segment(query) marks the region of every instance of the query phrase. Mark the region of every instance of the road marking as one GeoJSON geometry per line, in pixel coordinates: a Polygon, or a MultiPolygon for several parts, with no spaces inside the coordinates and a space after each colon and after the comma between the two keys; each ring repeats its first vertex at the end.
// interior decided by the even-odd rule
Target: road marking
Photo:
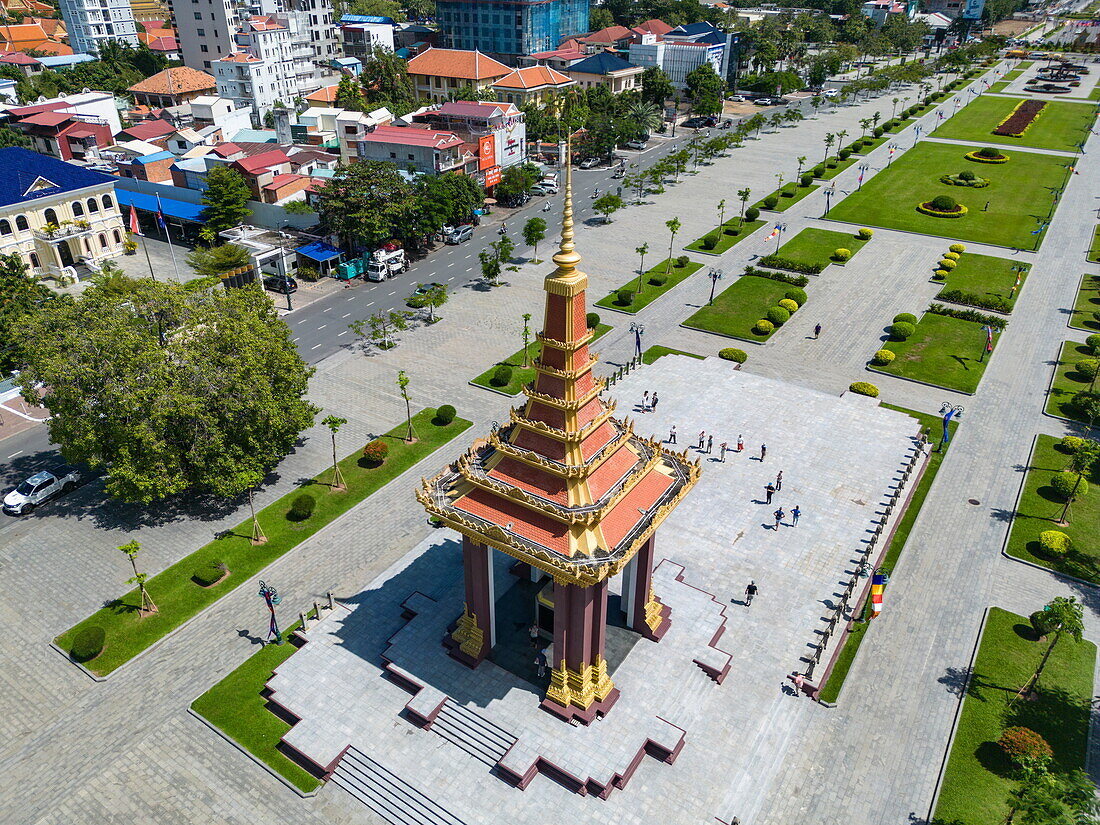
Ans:
{"type": "Polygon", "coordinates": [[[21,450],[9,455],[8,458],[13,458],[23,453],[25,451],[21,450]]]}
{"type": "Polygon", "coordinates": [[[355,300],[355,296],[350,296],[345,299],[345,300],[350,301],[355,300]]]}
{"type": "Polygon", "coordinates": [[[453,267],[455,264],[456,263],[452,261],[446,265],[449,267],[453,267]]]}
{"type": "Polygon", "coordinates": [[[339,333],[337,337],[341,337],[349,333],[348,332],[347,330],[343,331],[344,332],[339,333]]]}
{"type": "Polygon", "coordinates": [[[316,346],[311,347],[311,350],[315,350],[319,348],[320,348],[321,344],[314,345],[316,346]]]}
{"type": "Polygon", "coordinates": [[[388,293],[389,296],[392,296],[396,294],[396,290],[388,293]]]}
{"type": "Polygon", "coordinates": [[[345,318],[350,317],[351,313],[347,313],[340,317],[345,318]]]}
{"type": "Polygon", "coordinates": [[[366,307],[370,307],[373,306],[375,302],[371,302],[367,304],[366,307]]]}
{"type": "Polygon", "coordinates": [[[327,327],[327,324],[323,324],[318,327],[318,331],[319,331],[327,327]]]}
{"type": "Polygon", "coordinates": [[[330,307],[327,307],[321,311],[326,312],[327,312],[331,310],[332,309],[331,305],[330,307]]]}
{"type": "Polygon", "coordinates": [[[450,276],[452,277],[448,277],[447,280],[450,281],[454,280],[454,276],[450,276]]]}

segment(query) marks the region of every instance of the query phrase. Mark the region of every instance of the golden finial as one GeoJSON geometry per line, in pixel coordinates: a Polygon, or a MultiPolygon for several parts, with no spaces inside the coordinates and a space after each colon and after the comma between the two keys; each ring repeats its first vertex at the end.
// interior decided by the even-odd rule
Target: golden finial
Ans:
{"type": "Polygon", "coordinates": [[[551,277],[565,277],[573,274],[581,259],[579,254],[575,251],[572,194],[571,140],[567,139],[566,146],[565,191],[563,219],[559,252],[554,255],[552,259],[557,266],[557,270],[551,277]]]}

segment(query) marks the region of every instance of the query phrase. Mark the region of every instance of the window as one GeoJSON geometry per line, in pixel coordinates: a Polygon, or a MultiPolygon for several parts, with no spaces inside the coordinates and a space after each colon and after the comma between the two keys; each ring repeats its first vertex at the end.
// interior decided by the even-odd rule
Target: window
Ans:
{"type": "Polygon", "coordinates": [[[204,28],[197,28],[197,35],[201,37],[205,37],[205,32],[204,28]]]}
{"type": "Polygon", "coordinates": [[[89,198],[87,202],[88,210],[91,213],[98,213],[100,210],[98,201],[93,198],[89,198]]]}
{"type": "Polygon", "coordinates": [[[40,262],[37,253],[31,251],[30,256],[30,261],[32,268],[36,269],[40,267],[40,262]]]}
{"type": "Polygon", "coordinates": [[[74,216],[79,217],[83,216],[84,212],[83,205],[78,200],[72,204],[72,209],[74,216]]]}
{"type": "Polygon", "coordinates": [[[27,219],[24,215],[20,215],[16,217],[16,226],[17,230],[24,231],[29,230],[29,225],[27,219]]]}
{"type": "Polygon", "coordinates": [[[105,210],[110,210],[114,205],[113,198],[109,195],[103,195],[102,200],[103,206],[105,210]]]}
{"type": "Polygon", "coordinates": [[[396,153],[394,152],[390,152],[389,155],[391,159],[396,159],[396,153]]]}
{"type": "Polygon", "coordinates": [[[204,53],[208,53],[208,46],[204,44],[200,44],[200,51],[204,53]]]}
{"type": "Polygon", "coordinates": [[[117,229],[113,230],[113,235],[114,243],[117,245],[122,243],[121,232],[117,229]]]}
{"type": "Polygon", "coordinates": [[[51,208],[47,208],[44,212],[44,218],[47,223],[57,225],[59,222],[55,210],[51,208]]]}
{"type": "Polygon", "coordinates": [[[108,249],[108,240],[106,234],[102,233],[99,236],[100,245],[102,249],[108,249]]]}
{"type": "Polygon", "coordinates": [[[12,234],[11,226],[8,220],[0,220],[0,235],[4,236],[12,234]]]}
{"type": "Polygon", "coordinates": [[[194,19],[196,20],[200,20],[202,19],[201,12],[194,12],[194,19]]]}

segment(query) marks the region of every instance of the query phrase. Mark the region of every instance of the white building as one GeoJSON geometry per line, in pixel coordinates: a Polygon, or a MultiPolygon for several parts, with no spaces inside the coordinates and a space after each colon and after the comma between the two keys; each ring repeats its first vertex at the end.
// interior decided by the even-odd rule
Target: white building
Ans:
{"type": "Polygon", "coordinates": [[[109,126],[113,135],[121,131],[122,127],[118,109],[113,94],[108,92],[94,92],[88,91],[40,100],[31,105],[25,106],[17,104],[0,104],[0,114],[13,110],[24,110],[65,112],[98,118],[109,126]]]}
{"type": "Polygon", "coordinates": [[[234,52],[233,35],[237,28],[239,19],[236,5],[226,0],[185,3],[175,0],[172,4],[179,48],[184,65],[213,74],[212,62],[234,52]]]}
{"type": "Polygon", "coordinates": [[[681,90],[686,88],[686,77],[692,71],[708,61],[720,77],[724,77],[725,45],[700,42],[657,42],[652,35],[643,35],[643,42],[629,45],[629,62],[634,65],[646,68],[655,66],[661,68],[669,78],[674,87],[681,90]]]}
{"type": "Polygon", "coordinates": [[[70,44],[75,53],[97,54],[100,43],[105,40],[118,40],[136,47],[140,44],[137,35],[137,25],[132,12],[130,0],[60,0],[61,12],[66,25],[70,44]]]}

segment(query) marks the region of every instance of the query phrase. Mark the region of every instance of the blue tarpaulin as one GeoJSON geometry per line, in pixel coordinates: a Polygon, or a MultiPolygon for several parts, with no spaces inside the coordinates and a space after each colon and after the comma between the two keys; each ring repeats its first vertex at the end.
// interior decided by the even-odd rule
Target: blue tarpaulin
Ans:
{"type": "Polygon", "coordinates": [[[341,250],[323,242],[317,241],[298,248],[295,250],[298,254],[311,259],[320,263],[326,262],[343,255],[341,250]]]}
{"type": "MultiPolygon", "coordinates": [[[[199,216],[204,207],[200,204],[193,204],[161,196],[160,202],[164,215],[192,222],[203,223],[199,216]]],[[[116,188],[116,194],[119,205],[123,208],[128,208],[132,205],[140,210],[156,213],[158,209],[157,196],[116,188]]]]}

